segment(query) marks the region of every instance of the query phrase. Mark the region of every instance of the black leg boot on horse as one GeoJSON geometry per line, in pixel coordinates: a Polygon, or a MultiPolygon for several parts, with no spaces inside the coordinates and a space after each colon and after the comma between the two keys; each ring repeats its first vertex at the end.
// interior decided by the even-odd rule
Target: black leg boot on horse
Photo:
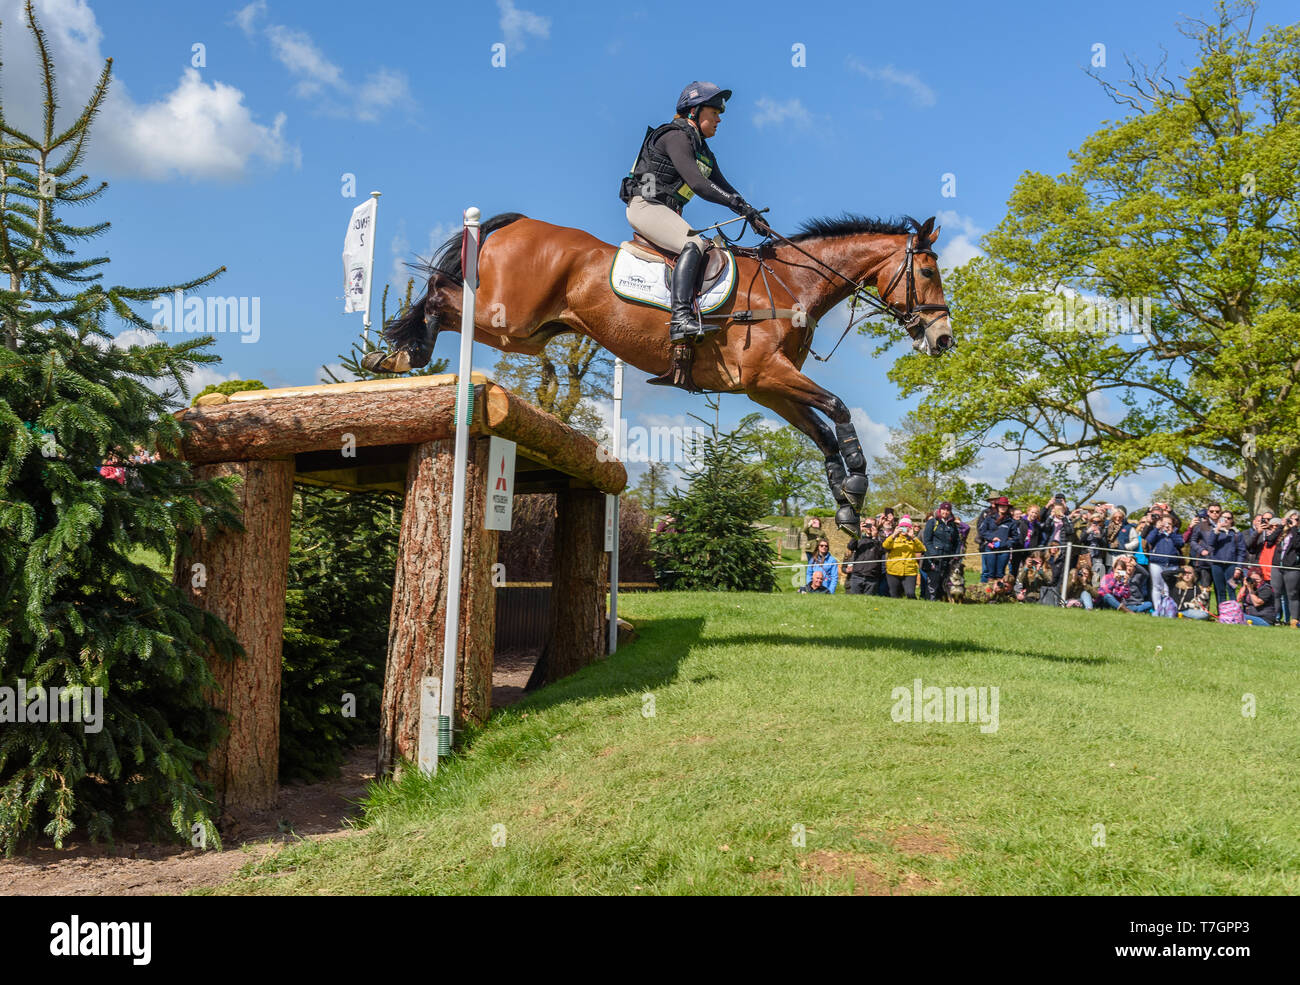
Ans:
{"type": "MultiPolygon", "coordinates": [[[[694,303],[704,268],[703,253],[695,243],[687,242],[673,269],[670,289],[671,305],[670,334],[672,349],[670,366],[664,374],[648,379],[649,384],[676,386],[691,392],[700,392],[693,384],[691,373],[694,356],[694,343],[706,333],[694,313],[694,303]]],[[[716,331],[716,325],[709,328],[716,331]]]]}

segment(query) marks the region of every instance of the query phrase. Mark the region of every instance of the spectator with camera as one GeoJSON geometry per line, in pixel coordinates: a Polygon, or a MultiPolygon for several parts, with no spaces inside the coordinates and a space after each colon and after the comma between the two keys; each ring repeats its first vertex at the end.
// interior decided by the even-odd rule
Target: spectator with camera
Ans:
{"type": "Polygon", "coordinates": [[[859,536],[848,543],[848,558],[851,563],[845,568],[848,575],[847,586],[848,594],[876,595],[879,584],[883,581],[885,552],[881,540],[877,537],[875,520],[865,517],[860,522],[859,536]]]}
{"type": "Polygon", "coordinates": [[[913,525],[910,517],[904,516],[898,519],[897,528],[882,544],[887,556],[886,565],[886,576],[890,597],[916,599],[916,585],[919,566],[917,557],[925,551],[924,543],[913,534],[913,525]]]}
{"type": "Polygon", "coordinates": [[[1235,588],[1232,583],[1243,579],[1246,561],[1244,538],[1234,527],[1234,513],[1225,509],[1220,512],[1211,537],[1211,552],[1209,559],[1211,566],[1211,575],[1216,597],[1216,606],[1227,600],[1235,600],[1235,588]]]}
{"type": "Polygon", "coordinates": [[[1215,566],[1208,560],[1213,554],[1215,528],[1222,514],[1222,506],[1217,503],[1211,503],[1196,513],[1196,518],[1190,528],[1187,537],[1188,554],[1193,563],[1201,587],[1209,587],[1214,583],[1211,569],[1215,566]]]}
{"type": "Polygon", "coordinates": [[[805,557],[805,563],[811,563],[813,556],[817,551],[819,541],[823,536],[820,518],[813,517],[808,520],[803,530],[803,549],[805,557]]]}
{"type": "Polygon", "coordinates": [[[1161,602],[1170,595],[1170,583],[1166,579],[1166,571],[1175,572],[1179,564],[1184,543],[1182,536],[1175,530],[1175,517],[1170,511],[1160,512],[1155,524],[1144,536],[1144,548],[1148,558],[1151,589],[1151,601],[1154,609],[1160,612],[1161,602]]]}
{"type": "Polygon", "coordinates": [[[937,601],[943,598],[952,569],[960,564],[961,559],[954,556],[961,553],[961,540],[959,528],[953,515],[951,502],[946,501],[939,504],[934,513],[924,524],[921,539],[925,549],[926,589],[925,596],[928,600],[937,601]]]}
{"type": "Polygon", "coordinates": [[[1147,599],[1147,588],[1148,580],[1141,568],[1131,557],[1122,556],[1116,559],[1112,571],[1103,576],[1099,590],[1102,602],[1110,608],[1128,612],[1152,612],[1152,605],[1147,599]]]}
{"type": "Polygon", "coordinates": [[[1006,571],[1013,535],[1009,500],[1004,495],[991,500],[992,513],[986,511],[977,528],[982,556],[981,582],[986,582],[995,578],[1000,579],[1006,571]]]}
{"type": "Polygon", "coordinates": [[[1040,552],[1033,552],[1026,558],[1015,586],[1015,596],[1018,601],[1036,603],[1040,601],[1045,590],[1055,585],[1051,569],[1045,562],[1040,552]]]}
{"type": "Polygon", "coordinates": [[[1274,593],[1270,584],[1264,580],[1262,573],[1257,567],[1251,567],[1246,572],[1244,582],[1238,594],[1237,600],[1241,605],[1245,622],[1252,625],[1272,627],[1277,617],[1274,593]]]}
{"type": "Polygon", "coordinates": [[[1273,548],[1271,560],[1271,586],[1284,623],[1296,628],[1300,620],[1300,570],[1293,570],[1300,566],[1300,512],[1293,509],[1287,512],[1284,517],[1272,519],[1265,540],[1266,546],[1273,548]]]}
{"type": "Polygon", "coordinates": [[[1128,521],[1127,512],[1123,506],[1111,506],[1106,526],[1106,540],[1108,549],[1105,553],[1105,566],[1108,571],[1112,569],[1116,558],[1123,556],[1122,552],[1133,535],[1133,525],[1128,521]]]}

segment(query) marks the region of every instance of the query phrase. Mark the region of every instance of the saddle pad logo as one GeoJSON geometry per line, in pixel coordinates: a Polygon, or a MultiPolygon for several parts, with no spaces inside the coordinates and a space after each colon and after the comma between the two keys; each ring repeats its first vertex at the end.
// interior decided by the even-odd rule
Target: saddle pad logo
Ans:
{"type": "MultiPolygon", "coordinates": [[[[625,300],[647,304],[667,310],[671,307],[667,265],[661,261],[648,261],[621,248],[616,253],[610,272],[610,285],[615,294],[625,300]]],[[[718,310],[728,302],[735,287],[737,270],[734,256],[728,251],[727,263],[721,274],[711,282],[705,284],[699,298],[700,314],[707,314],[718,310]]]]}

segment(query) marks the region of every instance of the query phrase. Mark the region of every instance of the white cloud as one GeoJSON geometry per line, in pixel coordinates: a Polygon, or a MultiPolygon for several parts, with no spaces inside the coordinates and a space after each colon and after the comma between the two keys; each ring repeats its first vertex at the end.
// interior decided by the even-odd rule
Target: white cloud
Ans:
{"type": "MultiPolygon", "coordinates": [[[[122,79],[115,76],[88,145],[89,165],[112,173],[159,180],[180,176],[196,179],[234,180],[247,174],[257,162],[273,167],[299,160],[299,151],[285,139],[282,113],[268,126],[258,122],[244,102],[244,92],[222,82],[205,83],[196,69],[186,69],[173,90],[154,102],[136,103],[122,79]]],[[[102,33],[87,0],[37,0],[37,19],[46,33],[59,78],[64,107],[58,124],[66,126],[91,92],[106,60],[101,51],[102,33]]],[[[36,128],[40,111],[37,57],[23,15],[21,0],[0,0],[0,18],[6,30],[3,84],[17,96],[6,100],[11,122],[21,128],[36,128]]]]}
{"type": "Polygon", "coordinates": [[[315,96],[325,87],[339,87],[342,82],[342,71],[338,66],[329,61],[306,33],[281,25],[271,25],[264,30],[275,57],[299,80],[295,89],[296,94],[304,98],[315,96]]]}
{"type": "Polygon", "coordinates": [[[499,27],[504,37],[508,52],[523,51],[526,47],[526,38],[531,37],[546,41],[549,37],[551,19],[516,7],[512,0],[498,0],[497,5],[500,13],[499,27]]]}
{"type": "Polygon", "coordinates": [[[942,269],[950,270],[963,265],[975,257],[985,255],[977,244],[985,231],[976,225],[971,219],[951,210],[943,210],[936,215],[936,224],[944,228],[939,241],[939,264],[942,269]]]}
{"type": "Polygon", "coordinates": [[[905,89],[909,92],[915,105],[922,107],[934,106],[938,99],[935,92],[914,73],[900,70],[891,65],[877,67],[869,66],[854,58],[849,58],[848,63],[849,67],[870,79],[905,89]]]}
{"type": "Polygon", "coordinates": [[[264,0],[258,0],[237,11],[233,20],[251,41],[263,36],[267,39],[273,56],[296,80],[293,93],[300,98],[314,100],[316,110],[326,115],[343,117],[364,122],[374,122],[387,110],[409,103],[412,99],[407,79],[403,72],[380,66],[359,83],[349,82],[340,66],[330,60],[307,32],[286,25],[271,23],[259,26],[269,11],[264,0]]]}
{"type": "Polygon", "coordinates": [[[765,97],[757,100],[757,109],[752,118],[755,127],[760,128],[769,125],[780,125],[788,121],[793,123],[798,128],[806,128],[812,126],[812,115],[797,97],[782,102],[778,102],[765,97]]]}

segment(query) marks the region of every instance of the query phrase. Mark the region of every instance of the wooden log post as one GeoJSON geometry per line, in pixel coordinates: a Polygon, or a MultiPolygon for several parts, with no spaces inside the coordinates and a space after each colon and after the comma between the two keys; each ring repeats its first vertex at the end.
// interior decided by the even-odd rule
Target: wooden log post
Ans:
{"type": "MultiPolygon", "coordinates": [[[[390,623],[389,643],[382,705],[378,765],[381,774],[395,768],[401,759],[417,760],[422,678],[441,677],[446,608],[448,546],[450,537],[454,462],[454,439],[427,441],[412,448],[409,460],[390,623]]],[[[490,713],[496,597],[491,581],[491,567],[496,562],[498,533],[483,530],[488,441],[484,438],[471,439],[467,471],[465,515],[465,553],[460,610],[459,655],[457,675],[457,723],[485,721],[490,713]]]]}
{"type": "Polygon", "coordinates": [[[279,729],[283,635],[288,568],[294,463],[291,458],[197,466],[194,473],[201,479],[237,474],[243,480],[237,491],[245,531],[229,530],[207,538],[201,531],[190,534],[192,557],[177,560],[174,578],[196,603],[227,623],[246,652],[245,658],[229,661],[209,654],[208,661],[218,690],[211,694],[212,704],[227,715],[228,732],[209,757],[205,775],[214,784],[217,808],[258,810],[274,806],[278,797],[279,729]]]}
{"type": "Polygon", "coordinates": [[[571,488],[557,494],[551,605],[551,634],[544,653],[545,665],[540,674],[538,683],[549,683],[572,674],[598,659],[605,653],[605,597],[608,564],[604,555],[604,523],[605,495],[598,489],[571,488]]]}

